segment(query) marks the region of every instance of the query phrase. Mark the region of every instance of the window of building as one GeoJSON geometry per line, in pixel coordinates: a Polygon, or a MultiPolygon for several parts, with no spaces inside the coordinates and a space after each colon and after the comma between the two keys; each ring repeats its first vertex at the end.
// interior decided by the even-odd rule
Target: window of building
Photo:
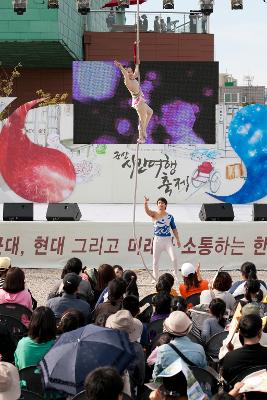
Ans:
{"type": "Polygon", "coordinates": [[[227,103],[239,103],[239,93],[225,93],[224,96],[224,102],[227,103]]]}

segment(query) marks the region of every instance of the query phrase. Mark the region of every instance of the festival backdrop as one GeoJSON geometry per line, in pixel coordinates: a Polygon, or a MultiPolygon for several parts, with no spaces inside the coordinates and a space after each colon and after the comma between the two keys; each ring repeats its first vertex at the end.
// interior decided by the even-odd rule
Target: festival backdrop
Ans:
{"type": "MultiPolygon", "coordinates": [[[[215,107],[218,102],[218,62],[143,62],[141,86],[145,98],[154,113],[147,130],[147,143],[162,144],[215,144],[215,107]]],[[[110,61],[82,61],[73,63],[73,92],[74,114],[74,143],[103,144],[127,144],[136,143],[138,132],[138,118],[136,112],[131,106],[131,96],[124,84],[124,79],[119,69],[110,61]]],[[[129,66],[129,62],[123,63],[129,66]]]]}
{"type": "MultiPolygon", "coordinates": [[[[0,202],[22,202],[27,201],[43,203],[64,201],[83,203],[132,203],[136,145],[73,144],[73,106],[69,104],[42,107],[38,107],[38,101],[33,101],[21,106],[0,125],[0,202]]],[[[217,133],[216,144],[179,144],[144,145],[140,146],[138,165],[138,187],[137,200],[142,203],[144,194],[148,194],[152,202],[163,195],[172,203],[191,203],[196,204],[205,202],[226,201],[238,204],[253,202],[266,201],[267,181],[267,106],[257,104],[241,108],[234,117],[230,125],[229,134],[217,124],[217,133]]],[[[0,103],[2,110],[10,101],[6,99],[0,99],[0,103]]]]}

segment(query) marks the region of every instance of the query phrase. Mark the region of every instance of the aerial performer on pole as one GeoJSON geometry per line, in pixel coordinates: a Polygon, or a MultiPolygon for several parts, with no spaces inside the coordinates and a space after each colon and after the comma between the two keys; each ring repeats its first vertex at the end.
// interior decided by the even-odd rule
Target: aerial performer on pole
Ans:
{"type": "Polygon", "coordinates": [[[136,66],[134,72],[131,67],[126,67],[124,66],[116,60],[114,62],[115,66],[120,69],[124,77],[124,83],[130,93],[132,97],[132,106],[137,112],[139,119],[139,123],[138,127],[139,135],[137,142],[141,144],[146,142],[147,134],[146,130],[148,126],[150,120],[153,114],[153,111],[146,102],[143,93],[141,89],[140,84],[137,79],[139,76],[139,66],[140,62],[138,57],[136,61],[136,66]]]}

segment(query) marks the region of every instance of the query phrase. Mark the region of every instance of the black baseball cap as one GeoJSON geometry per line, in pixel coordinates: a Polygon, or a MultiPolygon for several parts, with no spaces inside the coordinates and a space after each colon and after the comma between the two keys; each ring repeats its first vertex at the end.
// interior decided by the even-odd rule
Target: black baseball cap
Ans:
{"type": "Polygon", "coordinates": [[[80,276],[75,273],[69,273],[65,275],[63,279],[63,284],[65,288],[74,289],[78,288],[79,285],[82,279],[80,276]]]}

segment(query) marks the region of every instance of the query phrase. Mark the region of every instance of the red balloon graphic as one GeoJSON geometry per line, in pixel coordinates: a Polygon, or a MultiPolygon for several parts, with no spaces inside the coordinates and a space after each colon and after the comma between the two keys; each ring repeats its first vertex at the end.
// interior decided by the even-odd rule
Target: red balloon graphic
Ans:
{"type": "Polygon", "coordinates": [[[28,111],[42,100],[38,99],[24,104],[11,114],[1,131],[0,136],[0,172],[8,186],[18,195],[27,200],[34,202],[60,202],[68,198],[74,189],[76,182],[76,175],[74,167],[70,159],[63,153],[55,149],[48,148],[37,145],[31,142],[27,136],[24,127],[26,116],[28,111]]]}

